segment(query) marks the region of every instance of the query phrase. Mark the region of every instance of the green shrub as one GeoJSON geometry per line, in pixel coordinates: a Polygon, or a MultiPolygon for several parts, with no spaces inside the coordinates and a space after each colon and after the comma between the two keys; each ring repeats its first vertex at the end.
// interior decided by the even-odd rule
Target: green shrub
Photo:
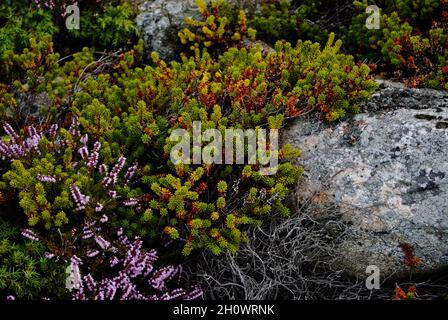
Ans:
{"type": "MultiPolygon", "coordinates": [[[[65,296],[63,266],[70,258],[73,265],[88,256],[89,266],[84,268],[98,279],[107,279],[108,262],[103,261],[114,238],[117,245],[129,243],[134,236],[137,249],[156,248],[163,256],[162,261],[177,259],[196,250],[207,250],[215,254],[237,251],[249,226],[259,225],[273,214],[288,216],[287,198],[303,170],[291,161],[301,153],[287,144],[277,150],[268,142],[266,154],[280,158],[274,175],[263,175],[261,164],[180,164],[172,162],[170,155],[177,142],[170,139],[174,130],[182,129],[192,135],[194,122],[201,121],[201,135],[208,129],[217,129],[224,137],[227,129],[281,129],[290,119],[316,112],[325,121],[336,121],[359,111],[359,107],[377,87],[370,75],[368,66],[354,61],[353,57],[340,52],[342,43],[334,35],[307,21],[308,16],[317,17],[325,1],[308,1],[302,7],[284,2],[265,8],[261,17],[249,21],[243,11],[233,9],[221,1],[197,1],[203,19],[187,19],[189,27],[180,32],[180,41],[189,46],[193,54],[183,54],[181,60],[166,64],[153,52],[149,58],[144,55],[143,40],[131,46],[136,30],[132,22],[135,12],[128,4],[117,1],[104,1],[96,7],[96,0],[82,0],[81,30],[66,31],[63,25],[61,1],[38,3],[42,8],[25,17],[22,24],[12,25],[19,15],[17,9],[36,8],[34,2],[0,4],[0,17],[5,39],[1,46],[0,113],[0,204],[10,208],[16,227],[28,227],[38,235],[40,242],[23,242],[17,236],[17,230],[4,236],[0,227],[0,289],[2,294],[31,298],[38,296],[65,296]],[[324,42],[323,47],[318,43],[300,40],[293,44],[280,40],[269,53],[257,45],[246,46],[256,35],[250,25],[258,25],[264,35],[272,40],[298,25],[302,36],[324,42]],[[279,29],[262,29],[266,21],[283,21],[279,29]],[[56,259],[43,258],[48,249],[56,259]],[[108,48],[107,52],[100,53],[97,48],[108,48]],[[105,227],[100,236],[98,224],[105,227]],[[272,8],[272,18],[266,8],[272,8]],[[127,50],[112,52],[123,47],[127,50]]],[[[433,41],[444,41],[439,34],[433,33],[433,41]]],[[[244,142],[244,151],[249,152],[249,144],[244,142]]]]}
{"type": "Polygon", "coordinates": [[[309,39],[323,44],[330,32],[334,32],[342,39],[344,44],[342,50],[354,55],[358,61],[367,61],[379,73],[385,73],[390,76],[404,80],[406,84],[413,87],[426,85],[435,88],[446,89],[448,80],[446,28],[448,24],[448,1],[429,0],[421,1],[408,0],[390,1],[354,1],[352,6],[349,1],[336,2],[312,0],[296,1],[283,0],[262,2],[261,11],[248,19],[248,26],[257,30],[258,39],[273,43],[280,39],[285,39],[293,43],[299,40],[309,39]],[[381,10],[381,25],[379,30],[371,30],[366,27],[365,23],[370,14],[365,12],[368,5],[377,5],[381,10]]]}
{"type": "MultiPolygon", "coordinates": [[[[116,59],[107,74],[86,68],[94,58],[88,49],[74,56],[73,60],[57,64],[41,64],[36,72],[41,82],[37,87],[48,93],[53,105],[68,95],[64,103],[46,116],[48,126],[58,120],[62,127],[56,137],[44,136],[40,141],[38,151],[31,153],[28,157],[17,159],[3,176],[8,188],[17,190],[21,205],[32,225],[50,230],[55,227],[70,228],[80,223],[83,218],[98,215],[95,208],[97,202],[111,204],[107,208],[116,227],[123,227],[130,236],[140,235],[151,241],[158,241],[164,235],[182,241],[185,255],[194,249],[205,248],[218,254],[223,251],[236,251],[240,242],[244,239],[244,225],[259,223],[261,217],[272,212],[289,213],[283,201],[288,193],[288,187],[293,186],[300,171],[287,161],[298,153],[286,146],[280,152],[280,164],[276,176],[261,176],[258,166],[218,165],[174,165],[168,160],[173,143],[168,139],[173,129],[182,128],[191,132],[193,121],[201,121],[204,129],[215,128],[223,132],[228,128],[251,129],[259,127],[280,128],[284,118],[296,117],[311,112],[320,112],[326,120],[337,120],[349,113],[357,111],[359,106],[377,86],[369,77],[369,68],[364,65],[356,65],[351,57],[338,53],[341,42],[334,43],[333,34],[324,48],[310,42],[300,42],[294,47],[287,43],[278,43],[274,52],[264,56],[260,47],[249,49],[231,48],[215,61],[206,52],[168,66],[153,53],[153,66],[140,67],[142,44],[116,59]],[[100,162],[113,167],[122,155],[127,158],[126,168],[135,163],[141,164],[138,170],[142,178],[138,184],[117,189],[121,201],[108,200],[107,190],[100,190],[104,179],[94,170],[90,170],[77,152],[83,147],[79,137],[69,133],[70,118],[79,119],[80,136],[88,135],[90,142],[101,142],[100,162]],[[81,215],[69,190],[74,184],[91,200],[81,215]],[[38,176],[50,176],[58,180],[57,184],[39,182],[38,176]],[[136,202],[134,206],[125,206],[126,199],[136,202]],[[56,85],[54,79],[65,78],[61,85],[56,85]],[[54,94],[55,88],[61,88],[61,94],[54,94]],[[81,69],[87,76],[79,79],[81,69]]],[[[41,61],[56,59],[50,49],[41,61]]],[[[27,139],[23,130],[15,144],[27,139]]],[[[21,66],[35,70],[33,63],[21,66]]]]}
{"type": "Polygon", "coordinates": [[[274,43],[281,39],[283,39],[295,44],[299,39],[316,41],[324,44],[329,35],[330,31],[337,31],[337,29],[331,30],[321,23],[317,22],[318,18],[323,18],[324,12],[330,8],[334,8],[335,5],[333,1],[324,1],[306,0],[299,3],[288,0],[283,0],[279,1],[265,1],[261,8],[261,13],[256,15],[250,19],[248,24],[257,31],[259,38],[270,43],[274,43]]]}
{"type": "MultiPolygon", "coordinates": [[[[9,190],[18,190],[19,203],[27,217],[29,226],[43,226],[46,230],[65,229],[79,225],[86,219],[90,219],[115,210],[125,201],[138,195],[138,190],[133,190],[127,185],[117,185],[117,181],[106,186],[104,182],[108,175],[99,171],[100,165],[114,167],[117,163],[111,163],[110,158],[111,151],[106,144],[105,148],[98,142],[87,146],[82,141],[87,137],[74,134],[78,129],[72,127],[69,131],[62,129],[53,137],[41,132],[27,138],[27,140],[36,139],[41,136],[38,147],[11,163],[11,169],[2,176],[9,190]],[[83,204],[76,192],[89,196],[89,205],[83,204]],[[117,194],[111,197],[112,192],[117,194]],[[99,212],[98,207],[102,208],[99,212]]],[[[118,172],[120,182],[124,181],[126,169],[123,164],[118,172]]]]}
{"type": "Polygon", "coordinates": [[[63,264],[45,257],[46,247],[42,242],[25,241],[17,228],[0,219],[0,297],[5,300],[7,296],[11,296],[21,299],[40,299],[45,297],[50,298],[56,297],[63,298],[66,296],[65,289],[65,269],[63,264]]]}
{"type": "Polygon", "coordinates": [[[447,89],[447,50],[448,44],[446,31],[442,28],[447,24],[448,3],[444,1],[408,1],[400,0],[393,5],[388,1],[377,4],[383,9],[381,13],[381,28],[377,30],[369,30],[364,26],[368,14],[364,13],[369,1],[355,2],[360,13],[353,20],[350,26],[343,32],[347,50],[356,53],[359,59],[365,59],[378,64],[378,69],[405,79],[410,86],[421,86],[425,84],[434,88],[447,89]]]}
{"type": "Polygon", "coordinates": [[[49,11],[43,10],[29,10],[19,9],[1,4],[0,7],[0,73],[1,71],[0,79],[2,79],[5,75],[6,70],[4,69],[3,64],[8,62],[8,52],[12,51],[16,52],[20,52],[29,46],[30,33],[37,39],[47,36],[52,36],[59,32],[59,28],[54,24],[52,15],[49,11]]]}
{"type": "Polygon", "coordinates": [[[89,75],[100,67],[94,59],[93,50],[86,49],[82,52],[73,54],[61,67],[58,61],[61,55],[54,52],[54,46],[50,36],[46,36],[38,40],[33,38],[29,38],[30,48],[25,48],[20,54],[12,51],[7,51],[7,59],[3,65],[7,75],[4,79],[4,83],[0,83],[0,116],[3,121],[13,121],[24,125],[31,117],[37,117],[41,120],[55,118],[62,108],[67,107],[73,90],[77,90],[77,84],[83,75],[89,75]]]}
{"type": "Polygon", "coordinates": [[[221,53],[233,46],[237,46],[241,47],[245,39],[254,40],[256,31],[252,28],[248,28],[246,14],[242,9],[234,12],[230,10],[228,4],[223,0],[212,0],[209,9],[205,0],[196,0],[197,5],[204,21],[196,20],[190,17],[186,17],[186,23],[193,29],[185,28],[179,33],[179,37],[182,44],[186,44],[191,43],[190,50],[197,51],[207,47],[208,52],[216,51],[221,53]]]}
{"type": "MultiPolygon", "coordinates": [[[[417,23],[421,23],[426,25],[430,25],[430,24],[435,12],[440,9],[441,3],[444,1],[436,0],[421,0],[417,1],[409,0],[402,0],[392,1],[382,0],[375,3],[386,12],[398,12],[400,16],[408,21],[412,21],[412,24],[417,23]]],[[[358,1],[360,2],[366,2],[365,1],[358,1]]]]}
{"type": "MultiPolygon", "coordinates": [[[[31,46],[29,39],[33,38],[38,41],[45,37],[53,37],[59,49],[63,49],[66,54],[72,53],[86,45],[100,49],[106,48],[110,50],[125,47],[136,41],[138,34],[134,21],[136,10],[126,1],[120,4],[118,0],[103,1],[99,2],[94,0],[81,0],[77,2],[82,11],[80,23],[82,27],[78,30],[66,30],[64,12],[65,5],[72,3],[62,0],[53,0],[50,5],[36,3],[30,0],[0,4],[0,62],[7,62],[8,51],[20,52],[24,49],[31,46]]],[[[4,70],[0,66],[0,72],[4,70]]]]}
{"type": "Polygon", "coordinates": [[[120,5],[105,5],[102,12],[98,15],[98,7],[88,11],[82,11],[80,24],[83,26],[78,30],[71,30],[68,34],[85,45],[89,43],[89,46],[108,49],[125,47],[136,41],[138,34],[134,21],[136,13],[128,2],[124,2],[120,5]]]}

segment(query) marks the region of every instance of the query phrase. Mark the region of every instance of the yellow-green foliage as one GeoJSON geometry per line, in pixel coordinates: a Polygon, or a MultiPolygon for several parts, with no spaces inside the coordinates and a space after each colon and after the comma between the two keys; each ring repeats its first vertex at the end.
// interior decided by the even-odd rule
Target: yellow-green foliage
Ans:
{"type": "MultiPolygon", "coordinates": [[[[117,227],[123,227],[129,235],[140,235],[152,242],[166,236],[182,242],[185,255],[195,248],[205,248],[217,254],[223,251],[235,251],[244,237],[244,225],[259,223],[260,216],[276,212],[287,216],[288,210],[284,203],[289,186],[293,186],[300,171],[288,162],[297,152],[286,146],[279,151],[280,162],[276,176],[262,176],[257,165],[174,165],[168,160],[173,143],[168,138],[174,129],[181,128],[191,131],[193,121],[201,121],[203,130],[215,128],[223,132],[228,128],[250,129],[260,127],[281,128],[284,118],[296,117],[311,112],[320,112],[326,120],[337,120],[351,112],[356,112],[360,103],[366,100],[377,85],[370,79],[368,66],[355,64],[352,57],[338,53],[341,43],[332,36],[324,48],[310,42],[300,42],[295,46],[279,41],[275,51],[264,56],[261,48],[231,48],[216,60],[207,53],[199,54],[168,66],[153,53],[151,66],[141,65],[142,43],[130,51],[115,59],[108,69],[98,69],[91,51],[85,50],[70,61],[48,65],[41,63],[37,69],[34,63],[19,66],[26,72],[33,71],[35,75],[19,85],[49,92],[52,110],[45,118],[49,125],[57,121],[61,126],[57,137],[43,139],[39,146],[39,153],[32,153],[29,158],[15,160],[3,177],[8,187],[17,190],[21,205],[31,224],[36,226],[69,228],[77,224],[80,218],[100,216],[95,210],[95,203],[107,204],[106,209],[117,227]],[[102,187],[102,176],[86,167],[86,162],[79,158],[80,139],[66,134],[72,119],[79,119],[80,136],[89,135],[89,149],[94,141],[101,142],[100,162],[113,166],[121,155],[127,158],[126,169],[134,163],[139,163],[140,182],[116,189],[121,200],[111,199],[102,187]],[[79,213],[69,190],[74,184],[92,201],[79,213]],[[56,177],[58,184],[46,184],[38,181],[37,174],[56,177]],[[125,199],[137,199],[138,205],[131,207],[123,205],[125,199]],[[57,82],[58,77],[66,80],[57,82]]],[[[40,60],[55,59],[50,42],[47,51],[40,60]]],[[[15,55],[11,61],[20,61],[20,55],[15,55]]]]}
{"type": "Polygon", "coordinates": [[[447,39],[448,13],[448,4],[446,0],[423,0],[373,1],[367,0],[353,1],[353,6],[349,6],[349,1],[338,2],[323,0],[308,0],[300,1],[288,0],[276,1],[267,0],[261,6],[261,12],[249,17],[247,25],[257,30],[258,39],[273,43],[281,38],[294,43],[298,40],[308,39],[323,43],[330,32],[335,32],[343,41],[343,51],[352,54],[360,61],[367,61],[377,72],[402,78],[410,86],[427,86],[443,89],[448,89],[447,39]],[[380,28],[376,30],[366,28],[366,20],[372,13],[366,13],[366,8],[370,5],[377,5],[380,9],[380,28]]]}
{"type": "Polygon", "coordinates": [[[255,40],[256,31],[247,26],[247,18],[244,10],[239,10],[232,15],[227,6],[225,0],[211,0],[209,9],[205,0],[196,0],[200,12],[202,16],[203,20],[197,20],[189,17],[185,20],[189,27],[182,30],[179,34],[180,41],[184,44],[191,44],[189,49],[196,51],[204,47],[209,49],[209,53],[212,50],[223,50],[227,49],[231,46],[241,45],[245,39],[251,40],[255,40]]]}
{"type": "MultiPolygon", "coordinates": [[[[314,113],[324,121],[337,121],[357,111],[377,87],[370,74],[370,68],[346,53],[351,52],[361,61],[378,62],[378,70],[399,73],[411,84],[447,88],[447,1],[425,0],[378,1],[383,10],[380,30],[366,30],[364,9],[371,1],[355,2],[356,11],[334,22],[332,0],[264,1],[261,10],[252,15],[221,0],[197,0],[201,19],[187,18],[187,27],[179,33],[179,40],[186,48],[180,60],[167,64],[154,53],[145,54],[143,40],[135,41],[137,30],[133,23],[135,12],[126,1],[77,0],[82,9],[80,30],[66,31],[62,14],[64,0],[44,1],[20,0],[1,2],[0,10],[0,214],[15,226],[0,222],[0,299],[7,295],[28,298],[45,295],[64,297],[63,276],[67,258],[79,264],[79,258],[89,256],[89,269],[100,279],[109,278],[112,261],[105,261],[105,252],[114,253],[107,239],[121,238],[113,246],[126,243],[122,230],[129,239],[139,235],[134,248],[143,252],[150,247],[177,259],[196,250],[207,250],[215,254],[235,252],[246,238],[247,227],[259,225],[273,215],[288,216],[287,198],[303,170],[292,162],[301,152],[285,143],[277,152],[269,142],[266,152],[279,158],[276,174],[263,176],[261,164],[174,164],[169,155],[177,143],[169,138],[174,131],[181,128],[192,135],[195,122],[201,121],[201,133],[216,128],[224,137],[227,129],[280,129],[292,119],[314,113]],[[268,51],[255,41],[257,35],[274,47],[268,51]],[[24,242],[19,233],[19,228],[30,228],[22,233],[35,242],[24,242]],[[44,256],[48,249],[57,259],[44,256]]],[[[244,152],[249,151],[249,144],[244,144],[244,152]]]]}

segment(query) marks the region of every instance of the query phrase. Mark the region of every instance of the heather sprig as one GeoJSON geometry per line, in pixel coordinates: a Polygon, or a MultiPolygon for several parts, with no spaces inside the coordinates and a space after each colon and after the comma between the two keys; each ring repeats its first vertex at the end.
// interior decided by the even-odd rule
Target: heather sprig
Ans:
{"type": "Polygon", "coordinates": [[[82,129],[78,120],[73,118],[68,131],[62,128],[58,130],[55,126],[47,126],[51,130],[39,131],[30,126],[23,134],[16,133],[9,125],[4,125],[10,139],[1,145],[4,158],[20,153],[16,150],[21,150],[20,157],[10,159],[9,170],[2,176],[11,190],[17,190],[20,200],[20,204],[26,215],[30,226],[35,226],[41,223],[48,229],[69,224],[71,213],[80,212],[87,216],[101,216],[112,212],[124,202],[129,201],[135,206],[138,202],[139,191],[132,189],[131,180],[138,168],[137,162],[126,168],[126,160],[123,156],[109,162],[112,166],[112,170],[107,173],[99,169],[106,167],[102,153],[109,153],[99,140],[92,139],[86,134],[81,134],[82,129]],[[31,143],[30,141],[38,140],[40,143],[31,143]]]}
{"type": "Polygon", "coordinates": [[[78,253],[70,257],[70,272],[67,280],[73,299],[80,300],[191,300],[202,297],[202,290],[196,286],[189,288],[178,288],[182,267],[176,266],[157,267],[158,257],[156,250],[144,250],[143,241],[139,238],[130,239],[120,230],[111,233],[111,225],[99,224],[95,221],[85,222],[83,234],[88,229],[91,233],[91,237],[84,237],[74,243],[70,251],[78,253]],[[97,273],[106,268],[108,277],[97,273]],[[90,248],[86,252],[84,248],[90,248]],[[96,259],[101,256],[101,260],[96,259]]]}
{"type": "Polygon", "coordinates": [[[43,136],[43,132],[39,130],[39,131],[33,126],[28,127],[27,135],[22,138],[17,133],[8,122],[4,122],[3,127],[4,131],[9,139],[4,141],[0,138],[0,158],[4,160],[11,160],[24,158],[34,153],[40,155],[39,144],[43,136]]]}

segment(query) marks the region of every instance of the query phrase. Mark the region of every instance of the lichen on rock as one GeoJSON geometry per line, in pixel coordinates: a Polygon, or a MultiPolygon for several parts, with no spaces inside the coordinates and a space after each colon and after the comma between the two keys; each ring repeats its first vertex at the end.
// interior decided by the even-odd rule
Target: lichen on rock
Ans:
{"type": "Polygon", "coordinates": [[[362,113],[336,125],[323,125],[312,120],[294,122],[285,132],[284,139],[302,149],[303,155],[300,161],[306,170],[298,185],[297,202],[316,201],[336,204],[344,220],[350,224],[351,237],[337,248],[341,268],[352,276],[365,277],[366,266],[377,265],[385,278],[392,279],[407,275],[410,268],[404,263],[404,256],[399,244],[408,243],[415,249],[415,255],[421,259],[421,263],[413,273],[418,274],[436,271],[448,265],[448,130],[442,124],[448,121],[448,93],[425,89],[406,89],[386,83],[368,104],[369,113],[362,113]]]}

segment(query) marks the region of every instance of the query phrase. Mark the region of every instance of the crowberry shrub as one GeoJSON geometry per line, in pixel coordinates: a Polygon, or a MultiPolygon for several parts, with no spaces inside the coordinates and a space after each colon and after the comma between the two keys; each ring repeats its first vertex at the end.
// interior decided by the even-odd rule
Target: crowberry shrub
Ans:
{"type": "Polygon", "coordinates": [[[350,11],[346,9],[348,1],[330,1],[326,0],[320,1],[313,0],[297,1],[284,0],[278,1],[271,1],[263,1],[261,7],[261,12],[250,17],[248,21],[249,26],[255,29],[259,38],[273,44],[280,39],[286,40],[292,43],[296,43],[299,39],[304,40],[312,40],[324,44],[330,33],[338,31],[338,27],[350,16],[350,11]],[[337,19],[329,18],[337,15],[337,19]]]}
{"type": "Polygon", "coordinates": [[[446,55],[448,43],[446,30],[448,13],[448,1],[410,1],[402,0],[395,2],[384,1],[377,4],[382,8],[381,15],[381,28],[377,30],[367,30],[364,25],[368,15],[364,13],[366,6],[372,3],[367,1],[355,2],[359,14],[354,17],[352,23],[343,33],[347,49],[357,54],[359,58],[366,59],[377,63],[379,71],[391,73],[396,77],[404,78],[408,85],[415,87],[425,85],[436,88],[447,89],[447,59],[446,55]]]}
{"type": "Polygon", "coordinates": [[[229,48],[229,46],[241,46],[246,39],[254,41],[257,30],[248,27],[246,14],[244,10],[240,10],[236,12],[230,11],[226,2],[222,0],[212,0],[209,8],[205,0],[196,0],[197,5],[202,16],[203,20],[196,20],[190,17],[186,17],[186,22],[189,28],[185,28],[179,33],[179,37],[182,44],[187,44],[191,43],[190,49],[196,52],[206,47],[209,52],[215,51],[222,52],[229,48]]]}
{"type": "MultiPolygon", "coordinates": [[[[86,216],[96,216],[96,206],[115,212],[111,219],[115,226],[122,227],[129,236],[140,236],[149,241],[167,237],[180,242],[186,255],[195,249],[204,248],[218,254],[224,251],[236,251],[240,242],[244,240],[244,225],[261,223],[259,218],[272,212],[289,213],[284,201],[300,170],[287,161],[299,154],[286,145],[279,152],[280,162],[276,176],[262,176],[257,165],[175,165],[168,160],[173,143],[168,138],[174,129],[180,128],[191,132],[193,121],[202,121],[204,130],[213,128],[225,133],[225,129],[281,128],[285,119],[319,111],[324,119],[333,121],[355,111],[376,87],[369,75],[368,66],[354,63],[352,57],[338,53],[341,43],[332,35],[324,48],[307,41],[292,45],[279,41],[274,52],[265,55],[259,46],[250,49],[233,47],[215,60],[206,51],[168,66],[153,53],[151,65],[141,66],[142,44],[110,61],[105,74],[99,65],[90,63],[94,59],[91,51],[85,50],[63,65],[39,65],[39,71],[47,89],[56,85],[51,79],[66,75],[66,82],[57,85],[64,94],[49,95],[54,106],[45,118],[59,120],[59,130],[54,137],[45,132],[51,125],[37,129],[24,128],[21,135],[5,131],[3,158],[14,161],[4,176],[6,186],[17,191],[20,203],[32,226],[42,225],[47,230],[77,221],[80,211],[86,216]],[[136,168],[140,176],[133,186],[126,184],[125,168],[136,168]],[[28,140],[33,141],[31,151],[24,147],[29,145],[28,140]],[[82,72],[92,75],[81,79],[82,72]],[[37,138],[28,135],[37,131],[37,138]]],[[[50,49],[47,56],[53,57],[50,49]]]]}

